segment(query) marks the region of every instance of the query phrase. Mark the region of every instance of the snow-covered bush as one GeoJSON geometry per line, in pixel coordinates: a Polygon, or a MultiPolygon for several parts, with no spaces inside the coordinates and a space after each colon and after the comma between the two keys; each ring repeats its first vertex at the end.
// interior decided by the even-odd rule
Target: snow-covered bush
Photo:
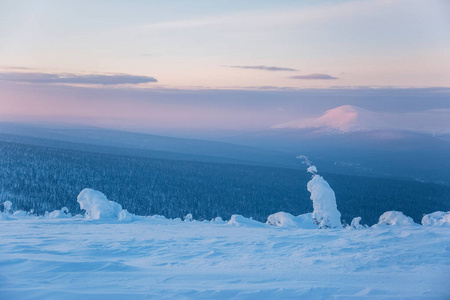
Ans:
{"type": "Polygon", "coordinates": [[[422,225],[427,226],[450,226],[450,212],[446,212],[438,211],[430,214],[425,215],[422,219],[421,221],[422,225]]]}
{"type": "Polygon", "coordinates": [[[360,229],[364,228],[364,226],[360,224],[360,222],[362,218],[360,217],[356,217],[352,219],[350,226],[347,227],[350,229],[360,229]]]}
{"type": "Polygon", "coordinates": [[[237,226],[255,227],[259,227],[264,226],[264,224],[260,222],[244,217],[245,216],[234,214],[236,215],[232,215],[228,223],[226,224],[237,226]]]}
{"type": "Polygon", "coordinates": [[[317,229],[318,227],[314,222],[312,217],[312,213],[304,214],[300,215],[296,217],[289,213],[279,212],[268,216],[266,224],[274,226],[283,227],[296,227],[306,229],[317,229]]]}
{"type": "Polygon", "coordinates": [[[96,220],[101,219],[118,219],[122,219],[127,216],[122,213],[122,206],[118,203],[108,200],[106,196],[102,193],[98,191],[91,189],[87,188],[82,190],[78,196],[77,201],[80,205],[81,209],[86,211],[85,216],[86,219],[96,220]]]}
{"type": "Polygon", "coordinates": [[[8,201],[4,201],[3,204],[3,212],[6,213],[12,213],[12,202],[7,200],[8,201]]]}
{"type": "MultiPolygon", "coordinates": [[[[308,191],[311,193],[311,197],[310,197],[313,202],[313,206],[314,210],[312,214],[313,219],[319,226],[319,228],[341,228],[342,226],[340,218],[341,218],[341,213],[337,209],[336,199],[335,194],[328,182],[323,179],[320,175],[315,174],[312,179],[308,182],[307,187],[308,191]]],[[[315,172],[317,170],[314,168],[315,172]]]]}
{"type": "Polygon", "coordinates": [[[62,210],[55,210],[51,212],[50,213],[46,212],[45,216],[49,218],[71,218],[72,216],[69,212],[68,208],[66,207],[64,207],[60,209],[62,210]]]}
{"type": "Polygon", "coordinates": [[[404,215],[402,212],[396,211],[387,211],[380,216],[378,224],[384,225],[403,226],[411,225],[415,225],[415,224],[412,218],[404,215]]]}
{"type": "Polygon", "coordinates": [[[187,222],[191,222],[193,221],[193,217],[192,214],[188,213],[190,214],[188,214],[184,217],[184,221],[187,222]]]}
{"type": "Polygon", "coordinates": [[[211,220],[211,222],[220,223],[225,223],[225,222],[222,218],[218,216],[218,217],[215,218],[211,220]]]}

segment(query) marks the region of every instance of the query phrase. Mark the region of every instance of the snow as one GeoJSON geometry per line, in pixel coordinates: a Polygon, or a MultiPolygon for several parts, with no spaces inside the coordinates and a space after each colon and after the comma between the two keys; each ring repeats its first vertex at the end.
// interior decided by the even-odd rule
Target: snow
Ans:
{"type": "Polygon", "coordinates": [[[10,212],[12,209],[12,202],[7,200],[8,201],[5,201],[3,202],[4,212],[10,212]]]}
{"type": "Polygon", "coordinates": [[[193,218],[192,214],[188,214],[184,217],[184,221],[187,222],[192,222],[193,220],[193,218]]]}
{"type": "Polygon", "coordinates": [[[62,210],[55,210],[51,212],[46,214],[49,218],[69,218],[73,216],[69,213],[69,211],[67,207],[64,207],[60,209],[62,210]]]}
{"type": "Polygon", "coordinates": [[[307,172],[314,174],[316,174],[318,172],[316,166],[311,166],[307,168],[307,172]]]}
{"type": "Polygon", "coordinates": [[[323,115],[315,118],[306,118],[292,121],[272,126],[273,129],[294,128],[298,129],[311,128],[316,128],[337,131],[345,133],[351,132],[381,130],[402,130],[425,133],[439,134],[445,134],[450,132],[450,109],[438,109],[407,113],[377,112],[368,110],[360,107],[349,105],[344,105],[326,111],[323,115]]]}
{"type": "Polygon", "coordinates": [[[406,226],[415,225],[415,224],[412,218],[404,215],[402,212],[394,211],[389,211],[384,213],[380,216],[379,221],[377,225],[385,225],[402,226],[406,226]]]}
{"type": "MultiPolygon", "coordinates": [[[[344,230],[340,224],[333,229],[323,230],[313,221],[314,213],[296,216],[283,212],[271,214],[265,224],[236,214],[226,221],[218,217],[210,221],[194,221],[189,213],[184,219],[167,219],[162,216],[136,216],[122,209],[120,204],[110,201],[100,192],[85,188],[78,197],[78,201],[85,214],[72,217],[66,207],[38,217],[22,211],[0,213],[0,299],[258,299],[449,299],[450,292],[450,226],[420,226],[400,212],[392,211],[382,214],[379,225],[365,227],[360,225],[361,217],[356,217],[348,228],[361,230],[344,230]]],[[[334,193],[322,177],[315,175],[308,185],[313,201],[319,201],[323,225],[333,218],[334,210],[324,209],[326,205],[336,208],[334,193]]],[[[424,225],[447,224],[449,213],[435,212],[424,217],[424,225]]]]}
{"type": "Polygon", "coordinates": [[[364,228],[364,226],[360,224],[360,222],[362,218],[360,217],[356,217],[354,218],[353,218],[349,227],[351,229],[360,229],[364,228]]]}
{"type": "Polygon", "coordinates": [[[96,191],[92,189],[86,188],[80,192],[77,198],[77,202],[80,204],[80,208],[85,211],[85,217],[92,220],[107,219],[122,219],[126,218],[127,213],[123,211],[122,206],[116,202],[110,201],[107,198],[102,192],[96,191]]]}
{"type": "Polygon", "coordinates": [[[424,216],[421,221],[422,225],[427,226],[449,226],[450,228],[450,212],[446,212],[438,211],[424,216]]]}
{"type": "Polygon", "coordinates": [[[313,202],[313,206],[314,210],[312,216],[315,221],[319,226],[319,228],[337,228],[342,227],[341,220],[340,221],[341,213],[337,209],[336,199],[335,194],[328,182],[324,180],[322,176],[318,175],[313,175],[313,178],[308,182],[307,187],[308,191],[311,193],[311,197],[310,197],[313,202]]]}
{"type": "MultiPolygon", "coordinates": [[[[0,220],[0,299],[256,299],[447,299],[450,295],[450,228],[437,226],[380,226],[357,230],[331,229],[325,230],[286,226],[281,227],[264,224],[235,215],[230,222],[185,222],[167,219],[161,216],[147,217],[125,223],[113,218],[94,221],[87,218],[58,218],[11,215],[10,220],[0,220]]],[[[278,214],[278,219],[296,219],[286,214],[278,214]]]]}
{"type": "Polygon", "coordinates": [[[268,216],[266,224],[274,226],[283,227],[294,227],[306,229],[317,229],[318,225],[313,221],[312,213],[305,214],[297,216],[296,217],[291,214],[283,212],[279,212],[268,216]]]}
{"type": "Polygon", "coordinates": [[[341,228],[342,224],[340,219],[341,215],[337,208],[335,193],[328,183],[323,177],[317,174],[318,172],[316,166],[312,165],[312,161],[305,155],[301,155],[296,157],[302,160],[302,164],[306,164],[308,166],[307,171],[313,175],[311,180],[307,184],[307,189],[311,194],[310,198],[313,202],[313,210],[312,216],[313,222],[317,224],[321,229],[326,228],[341,228]]]}
{"type": "Polygon", "coordinates": [[[228,223],[226,224],[231,225],[237,227],[243,227],[241,226],[252,227],[263,227],[264,225],[263,223],[250,219],[246,218],[241,215],[232,215],[228,223]]]}

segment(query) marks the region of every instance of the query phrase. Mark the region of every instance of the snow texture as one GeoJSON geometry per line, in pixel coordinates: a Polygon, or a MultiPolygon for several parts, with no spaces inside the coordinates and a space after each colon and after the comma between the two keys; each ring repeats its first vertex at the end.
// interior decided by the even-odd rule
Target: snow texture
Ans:
{"type": "Polygon", "coordinates": [[[446,212],[438,211],[424,216],[421,221],[422,225],[427,226],[449,226],[450,228],[450,212],[446,212]]]}
{"type": "MultiPolygon", "coordinates": [[[[237,215],[228,223],[208,221],[187,222],[167,219],[161,216],[145,217],[126,223],[104,218],[94,222],[85,218],[56,218],[32,216],[26,213],[13,215],[7,220],[0,221],[0,299],[138,299],[356,299],[408,299],[412,300],[450,299],[450,228],[442,226],[380,226],[357,230],[320,230],[286,226],[282,228],[257,222],[237,215]]],[[[286,214],[275,214],[277,219],[296,219],[286,214]]]]}
{"type": "Polygon", "coordinates": [[[405,216],[402,212],[396,211],[389,211],[384,213],[380,216],[378,224],[382,225],[405,226],[416,225],[411,217],[405,216]]]}
{"type": "MultiPolygon", "coordinates": [[[[110,201],[100,192],[85,188],[76,200],[87,213],[71,217],[66,207],[40,217],[21,211],[0,213],[0,299],[258,299],[450,299],[450,226],[420,226],[400,212],[390,211],[380,216],[380,224],[404,225],[363,227],[359,224],[361,217],[354,218],[351,226],[362,230],[319,230],[313,219],[314,213],[297,216],[282,212],[270,215],[266,224],[234,214],[227,223],[218,217],[210,221],[183,221],[179,218],[173,220],[160,216],[143,217],[130,214],[117,203],[110,201]]],[[[312,199],[329,205],[332,199],[336,210],[334,194],[322,177],[315,175],[308,185],[312,199]]],[[[449,213],[435,212],[424,217],[424,225],[448,224],[449,213]]],[[[336,212],[321,205],[320,210],[323,224],[330,220],[328,212],[336,212]]]]}
{"type": "Polygon", "coordinates": [[[313,220],[318,224],[319,228],[341,228],[342,226],[340,218],[341,218],[341,213],[337,209],[336,199],[335,194],[328,182],[323,179],[320,175],[313,175],[313,178],[308,182],[307,187],[308,191],[312,194],[310,197],[313,202],[313,206],[314,210],[312,214],[313,220]]]}

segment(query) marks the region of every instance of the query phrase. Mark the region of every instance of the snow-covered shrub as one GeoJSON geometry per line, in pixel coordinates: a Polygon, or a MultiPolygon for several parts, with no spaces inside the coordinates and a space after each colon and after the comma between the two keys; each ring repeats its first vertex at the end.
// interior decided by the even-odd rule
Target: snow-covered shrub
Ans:
{"type": "MultiPolygon", "coordinates": [[[[308,182],[307,187],[308,191],[311,193],[311,197],[310,197],[313,202],[313,206],[314,210],[312,214],[313,219],[319,226],[319,228],[341,228],[342,226],[340,218],[341,218],[341,213],[337,209],[336,199],[335,194],[333,190],[328,183],[319,175],[315,174],[312,179],[308,182]]],[[[313,171],[317,171],[315,167],[313,171]]]]}
{"type": "Polygon", "coordinates": [[[283,212],[277,212],[279,213],[272,214],[268,216],[266,224],[274,226],[285,227],[296,227],[296,224],[294,220],[295,217],[292,214],[283,212]]]}
{"type": "Polygon", "coordinates": [[[450,226],[450,212],[446,212],[438,211],[430,214],[425,215],[422,219],[421,221],[422,225],[427,226],[450,226]]]}
{"type": "Polygon", "coordinates": [[[349,227],[347,228],[354,229],[360,229],[364,228],[364,226],[360,224],[360,222],[362,218],[360,217],[357,217],[353,218],[349,227]]]}
{"type": "Polygon", "coordinates": [[[211,222],[220,223],[224,223],[225,222],[222,218],[218,216],[218,217],[215,218],[211,220],[211,222]]]}
{"type": "Polygon", "coordinates": [[[405,226],[409,225],[413,225],[415,224],[412,218],[404,215],[402,212],[396,211],[387,211],[380,216],[378,224],[384,225],[405,226]]]}
{"type": "Polygon", "coordinates": [[[228,223],[226,224],[237,226],[255,227],[259,227],[264,226],[264,224],[260,222],[247,218],[246,218],[241,215],[235,215],[232,215],[228,223]]]}
{"type": "Polygon", "coordinates": [[[46,217],[53,218],[71,218],[72,216],[69,212],[69,211],[67,207],[64,207],[60,209],[62,210],[55,210],[49,213],[46,213],[46,217]]]}
{"type": "Polygon", "coordinates": [[[307,229],[317,229],[318,227],[314,222],[312,217],[312,213],[304,214],[300,215],[296,217],[289,213],[279,212],[268,216],[266,224],[274,226],[283,227],[295,227],[307,229]]]}
{"type": "Polygon", "coordinates": [[[7,200],[8,201],[4,201],[3,204],[3,212],[6,213],[12,213],[12,202],[7,200]]]}
{"type": "Polygon", "coordinates": [[[91,189],[87,188],[82,190],[78,196],[77,201],[80,205],[80,209],[85,210],[85,218],[94,220],[103,219],[119,219],[119,214],[122,210],[122,206],[118,203],[108,200],[106,196],[102,193],[98,191],[91,189]]]}
{"type": "Polygon", "coordinates": [[[187,222],[191,222],[193,221],[193,217],[192,214],[188,213],[190,214],[188,214],[184,217],[184,221],[187,222]]]}

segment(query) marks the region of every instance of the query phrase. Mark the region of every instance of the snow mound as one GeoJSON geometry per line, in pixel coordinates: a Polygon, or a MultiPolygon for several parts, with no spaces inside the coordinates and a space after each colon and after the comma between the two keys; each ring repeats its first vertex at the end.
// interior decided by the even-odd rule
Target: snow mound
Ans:
{"type": "Polygon", "coordinates": [[[421,221],[422,225],[427,226],[450,226],[450,212],[446,212],[438,211],[430,214],[425,215],[422,219],[421,221]]]}
{"type": "Polygon", "coordinates": [[[240,226],[251,227],[260,227],[264,226],[264,223],[259,222],[248,218],[246,218],[241,215],[234,214],[236,215],[232,215],[228,223],[227,224],[240,227],[240,226]]]}
{"type": "Polygon", "coordinates": [[[126,210],[123,210],[121,205],[118,203],[113,201],[109,201],[106,196],[102,193],[98,191],[91,189],[87,188],[82,190],[78,196],[77,201],[80,205],[80,209],[85,210],[85,218],[89,220],[100,220],[98,219],[107,220],[132,221],[136,216],[130,213],[126,210]]]}
{"type": "Polygon", "coordinates": [[[401,226],[415,225],[415,224],[412,218],[404,215],[402,212],[396,211],[389,211],[384,213],[380,216],[378,224],[382,225],[386,225],[401,226]]]}
{"type": "Polygon", "coordinates": [[[66,207],[64,207],[60,209],[62,210],[55,210],[49,213],[46,213],[45,217],[52,218],[70,218],[73,216],[69,213],[69,209],[66,207]]]}
{"type": "Polygon", "coordinates": [[[304,214],[300,215],[296,217],[289,213],[279,212],[268,216],[266,224],[274,226],[283,227],[289,228],[294,227],[306,229],[316,229],[319,227],[315,224],[313,220],[312,213],[304,214]]]}
{"type": "Polygon", "coordinates": [[[313,206],[314,210],[312,214],[312,218],[319,226],[319,228],[342,228],[341,219],[341,213],[337,209],[336,199],[335,194],[333,190],[328,183],[319,175],[314,175],[312,179],[308,182],[307,187],[308,191],[311,193],[311,197],[310,197],[313,202],[313,206]]]}

